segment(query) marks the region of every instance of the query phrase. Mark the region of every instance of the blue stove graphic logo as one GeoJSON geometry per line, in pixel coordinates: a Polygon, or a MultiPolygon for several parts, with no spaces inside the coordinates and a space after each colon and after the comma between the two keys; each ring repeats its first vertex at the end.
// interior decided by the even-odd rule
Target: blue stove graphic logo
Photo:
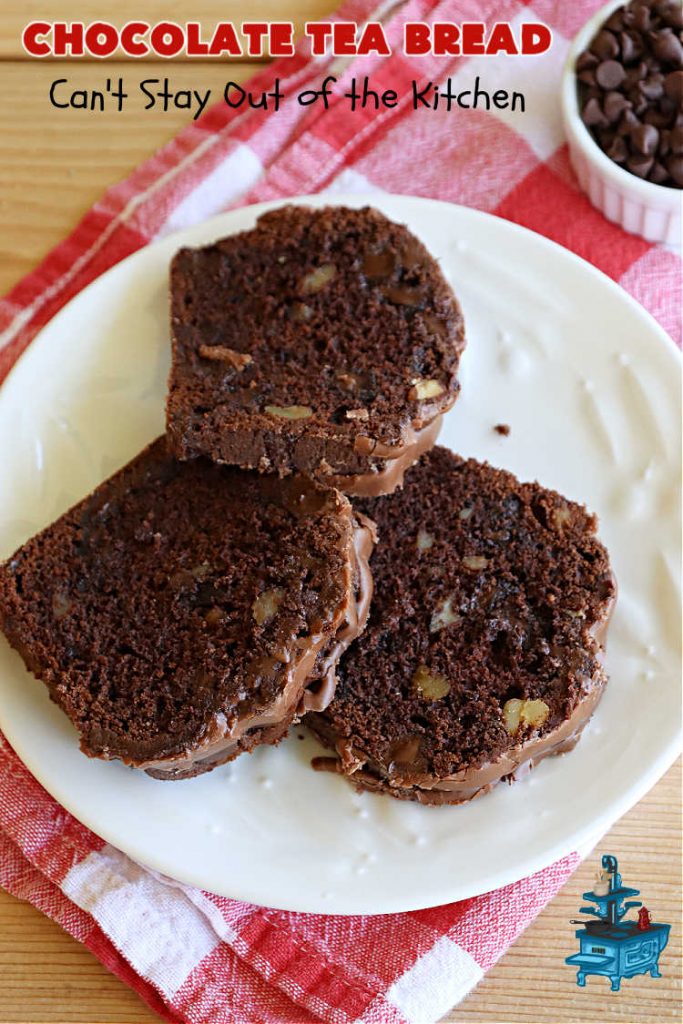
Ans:
{"type": "Polygon", "coordinates": [[[610,979],[612,991],[619,991],[622,979],[627,979],[639,974],[649,973],[654,978],[660,977],[659,958],[668,941],[671,925],[651,922],[649,913],[639,900],[629,899],[639,895],[641,891],[623,886],[616,857],[606,854],[602,858],[602,868],[593,891],[584,893],[582,898],[597,906],[582,906],[579,912],[595,919],[573,920],[569,923],[584,925],[574,933],[580,944],[580,952],[566,958],[566,963],[577,968],[577,986],[585,987],[587,975],[601,975],[610,979]],[[641,907],[637,920],[623,920],[629,909],[641,907]]]}

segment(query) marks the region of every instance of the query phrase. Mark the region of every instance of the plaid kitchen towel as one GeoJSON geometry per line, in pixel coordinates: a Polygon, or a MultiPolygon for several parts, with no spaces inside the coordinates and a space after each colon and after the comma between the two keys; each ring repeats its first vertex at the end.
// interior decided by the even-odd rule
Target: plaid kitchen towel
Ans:
{"type": "MultiPolygon", "coordinates": [[[[458,202],[489,211],[547,235],[595,264],[635,296],[675,338],[680,331],[679,256],[623,232],[596,212],[578,190],[568,163],[559,117],[559,77],[570,37],[599,5],[595,0],[443,0],[411,0],[407,3],[350,0],[336,17],[361,23],[382,18],[394,52],[390,58],[314,59],[303,53],[265,68],[250,84],[251,90],[270,90],[277,76],[286,95],[317,86],[327,73],[337,76],[336,96],[347,90],[351,78],[368,76],[374,89],[392,88],[403,98],[394,109],[350,111],[335,98],[326,112],[287,101],[277,114],[217,105],[102,198],[71,235],[0,303],[0,381],[43,325],[78,291],[109,267],[147,243],[232,206],[319,191],[402,192],[458,202]],[[406,20],[494,20],[545,21],[555,32],[552,51],[536,58],[404,58],[400,53],[402,26],[406,20]],[[477,73],[487,91],[503,88],[525,92],[526,112],[412,110],[410,81],[472,83],[477,73]]],[[[231,901],[172,882],[138,866],[80,825],[40,787],[0,736],[0,884],[55,919],[168,1020],[208,1024],[253,1022],[429,1024],[463,998],[562,886],[581,859],[574,853],[540,874],[483,896],[420,912],[364,918],[327,917],[280,912],[231,901]]]]}

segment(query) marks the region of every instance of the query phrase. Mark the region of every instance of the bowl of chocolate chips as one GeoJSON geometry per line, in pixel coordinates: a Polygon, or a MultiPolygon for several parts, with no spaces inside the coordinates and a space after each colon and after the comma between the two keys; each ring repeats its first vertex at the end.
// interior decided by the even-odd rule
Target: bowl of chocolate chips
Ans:
{"type": "Polygon", "coordinates": [[[584,25],[571,46],[563,78],[562,107],[571,161],[581,186],[593,204],[611,220],[650,241],[679,245],[681,238],[681,210],[683,206],[683,5],[680,0],[612,0],[584,25]]]}

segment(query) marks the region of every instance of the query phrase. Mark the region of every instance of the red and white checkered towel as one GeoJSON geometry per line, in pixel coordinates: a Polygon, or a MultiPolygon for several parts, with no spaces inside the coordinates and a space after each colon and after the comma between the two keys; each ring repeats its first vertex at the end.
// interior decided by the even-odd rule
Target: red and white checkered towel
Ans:
{"type": "MultiPolygon", "coordinates": [[[[675,337],[680,330],[679,256],[621,231],[597,213],[577,190],[563,143],[558,102],[559,76],[570,37],[600,4],[594,0],[443,0],[414,0],[403,4],[350,0],[338,16],[344,20],[384,19],[394,56],[343,61],[299,55],[264,69],[252,82],[253,89],[270,89],[277,75],[287,95],[318,85],[325,74],[335,73],[342,93],[352,76],[368,75],[374,88],[390,88],[409,98],[411,80],[442,82],[447,76],[470,84],[478,73],[485,88],[524,91],[526,113],[413,110],[408,98],[392,110],[351,112],[334,101],[328,113],[286,102],[277,114],[217,105],[120,184],[110,189],[70,236],[0,303],[0,381],[41,327],[79,290],[116,262],[156,238],[235,205],[319,191],[392,191],[428,196],[478,207],[539,231],[594,263],[634,295],[675,337]],[[535,58],[404,58],[400,53],[402,25],[405,20],[499,20],[547,22],[555,31],[552,51],[535,58]]],[[[208,1024],[253,1022],[429,1024],[465,996],[565,882],[581,858],[574,853],[541,874],[481,897],[425,911],[366,918],[327,917],[279,912],[227,900],[174,883],[136,865],[81,826],[38,785],[0,735],[0,884],[54,918],[168,1020],[208,1024]]]]}

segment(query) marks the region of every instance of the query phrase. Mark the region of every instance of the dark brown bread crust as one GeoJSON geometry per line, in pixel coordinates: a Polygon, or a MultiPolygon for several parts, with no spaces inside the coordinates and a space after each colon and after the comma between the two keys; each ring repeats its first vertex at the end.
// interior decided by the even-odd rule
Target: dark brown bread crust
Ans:
{"type": "Polygon", "coordinates": [[[403,491],[391,498],[356,503],[376,520],[380,540],[370,561],[376,590],[367,629],[338,665],[338,685],[334,701],[322,715],[308,715],[305,720],[325,744],[336,750],[339,760],[324,759],[316,766],[341,771],[359,786],[426,803],[463,802],[547,755],[571,748],[596,705],[606,680],[601,668],[601,640],[616,592],[606,552],[595,536],[596,520],[585,509],[538,485],[520,483],[510,474],[436,447],[410,472],[403,491]],[[504,723],[512,715],[511,731],[504,723]]]}
{"type": "Polygon", "coordinates": [[[95,492],[22,547],[0,567],[0,625],[14,647],[78,729],[83,750],[92,757],[117,758],[165,777],[182,777],[206,770],[261,742],[277,742],[297,711],[307,682],[317,678],[355,599],[355,541],[358,528],[346,498],[295,476],[282,480],[198,460],[178,464],[161,438],[95,492]]]}
{"type": "Polygon", "coordinates": [[[463,320],[458,304],[435,261],[407,229],[371,209],[287,207],[262,215],[255,228],[200,249],[181,249],[171,267],[173,359],[167,405],[168,434],[175,453],[181,460],[204,454],[214,461],[281,473],[300,472],[333,479],[335,486],[352,493],[388,493],[400,483],[399,473],[382,478],[379,473],[402,455],[404,463],[417,460],[420,433],[454,403],[458,392],[457,369],[464,342],[463,320]]]}

